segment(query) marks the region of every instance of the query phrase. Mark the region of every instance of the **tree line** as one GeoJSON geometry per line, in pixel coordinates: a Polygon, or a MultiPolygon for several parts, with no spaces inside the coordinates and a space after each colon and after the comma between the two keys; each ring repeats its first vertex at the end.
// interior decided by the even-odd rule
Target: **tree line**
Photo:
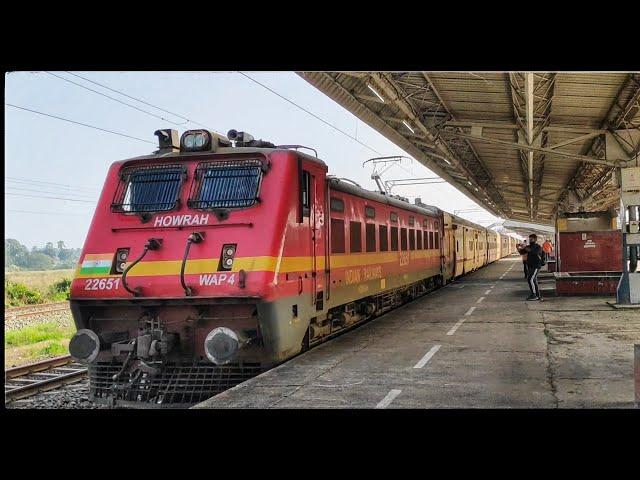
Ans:
{"type": "Polygon", "coordinates": [[[28,270],[41,270],[64,269],[75,268],[81,252],[81,248],[67,248],[63,241],[54,242],[47,242],[44,247],[34,247],[30,250],[18,241],[14,239],[5,239],[5,271],[28,270]]]}

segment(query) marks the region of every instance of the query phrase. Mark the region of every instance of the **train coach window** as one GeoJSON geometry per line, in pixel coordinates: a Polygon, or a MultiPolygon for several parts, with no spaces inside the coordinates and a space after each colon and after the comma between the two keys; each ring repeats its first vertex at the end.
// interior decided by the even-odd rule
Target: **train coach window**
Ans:
{"type": "Polygon", "coordinates": [[[409,232],[409,250],[415,250],[415,230],[413,229],[409,229],[408,234],[409,232]]]}
{"type": "Polygon", "coordinates": [[[417,250],[421,250],[423,249],[422,242],[422,230],[416,230],[416,248],[417,250]]]}
{"type": "Polygon", "coordinates": [[[375,211],[374,207],[369,206],[365,206],[365,216],[368,218],[375,218],[375,211]]]}
{"type": "Polygon", "coordinates": [[[379,228],[379,249],[381,252],[386,251],[388,251],[388,227],[386,226],[380,225],[379,228]]]}
{"type": "Polygon", "coordinates": [[[391,237],[391,251],[398,251],[398,227],[391,227],[390,231],[391,237]]]}
{"type": "Polygon", "coordinates": [[[257,202],[259,188],[262,176],[262,162],[257,159],[245,159],[243,160],[236,160],[205,162],[198,165],[195,174],[195,179],[192,189],[192,193],[188,202],[188,206],[197,209],[235,208],[244,208],[252,206],[257,202]]]}
{"type": "Polygon", "coordinates": [[[400,231],[400,238],[401,250],[406,252],[407,248],[407,229],[405,228],[401,228],[400,231]]]}
{"type": "Polygon", "coordinates": [[[172,210],[178,206],[181,185],[186,175],[186,167],[179,165],[163,165],[161,166],[124,168],[120,175],[121,180],[117,188],[111,207],[114,212],[132,213],[155,212],[172,210]]]}
{"type": "Polygon", "coordinates": [[[331,211],[340,212],[344,212],[344,201],[341,199],[335,197],[331,197],[330,202],[330,207],[331,211]]]}
{"type": "Polygon", "coordinates": [[[390,221],[396,223],[398,222],[398,217],[397,213],[393,212],[390,212],[390,221]]]}
{"type": "Polygon", "coordinates": [[[437,232],[436,232],[434,236],[435,243],[434,247],[435,249],[439,249],[440,248],[439,243],[439,236],[437,232]]]}
{"type": "Polygon", "coordinates": [[[345,253],[345,234],[344,221],[340,219],[331,218],[331,253],[345,253]]]}
{"type": "Polygon", "coordinates": [[[375,224],[366,224],[365,229],[365,234],[366,252],[376,252],[376,237],[375,224]]]}
{"type": "Polygon", "coordinates": [[[362,251],[362,242],[361,235],[362,231],[360,222],[355,222],[351,221],[350,224],[350,253],[358,253],[362,251]]]}

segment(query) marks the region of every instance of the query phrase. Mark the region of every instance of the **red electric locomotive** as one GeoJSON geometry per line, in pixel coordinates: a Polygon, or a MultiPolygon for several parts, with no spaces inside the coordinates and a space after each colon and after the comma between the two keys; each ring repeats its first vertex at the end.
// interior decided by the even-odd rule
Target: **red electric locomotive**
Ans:
{"type": "Polygon", "coordinates": [[[88,364],[92,399],[117,405],[183,407],[205,399],[291,357],[341,331],[429,291],[444,282],[442,260],[443,212],[434,207],[416,206],[327,175],[327,166],[320,160],[297,150],[298,146],[277,146],[233,130],[225,138],[204,130],[186,131],[179,141],[176,130],[158,130],[160,149],[151,155],[117,162],[110,167],[72,284],[71,308],[78,331],[69,344],[72,356],[88,364]]]}

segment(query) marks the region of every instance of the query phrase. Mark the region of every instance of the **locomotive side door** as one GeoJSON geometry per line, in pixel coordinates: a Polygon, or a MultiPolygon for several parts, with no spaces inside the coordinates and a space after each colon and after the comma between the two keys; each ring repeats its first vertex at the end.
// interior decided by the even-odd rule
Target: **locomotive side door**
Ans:
{"type": "Polygon", "coordinates": [[[325,185],[326,167],[311,161],[300,161],[301,203],[306,234],[304,242],[308,242],[311,263],[310,294],[310,301],[317,311],[324,310],[325,272],[325,246],[326,240],[325,209],[325,185]]]}

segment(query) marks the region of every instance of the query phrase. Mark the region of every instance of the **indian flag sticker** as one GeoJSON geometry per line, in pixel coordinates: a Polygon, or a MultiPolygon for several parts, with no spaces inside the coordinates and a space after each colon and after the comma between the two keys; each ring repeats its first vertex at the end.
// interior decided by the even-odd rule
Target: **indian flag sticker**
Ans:
{"type": "Polygon", "coordinates": [[[81,267],[80,274],[108,274],[110,273],[113,260],[113,253],[108,253],[106,254],[86,254],[83,260],[81,267]]]}

